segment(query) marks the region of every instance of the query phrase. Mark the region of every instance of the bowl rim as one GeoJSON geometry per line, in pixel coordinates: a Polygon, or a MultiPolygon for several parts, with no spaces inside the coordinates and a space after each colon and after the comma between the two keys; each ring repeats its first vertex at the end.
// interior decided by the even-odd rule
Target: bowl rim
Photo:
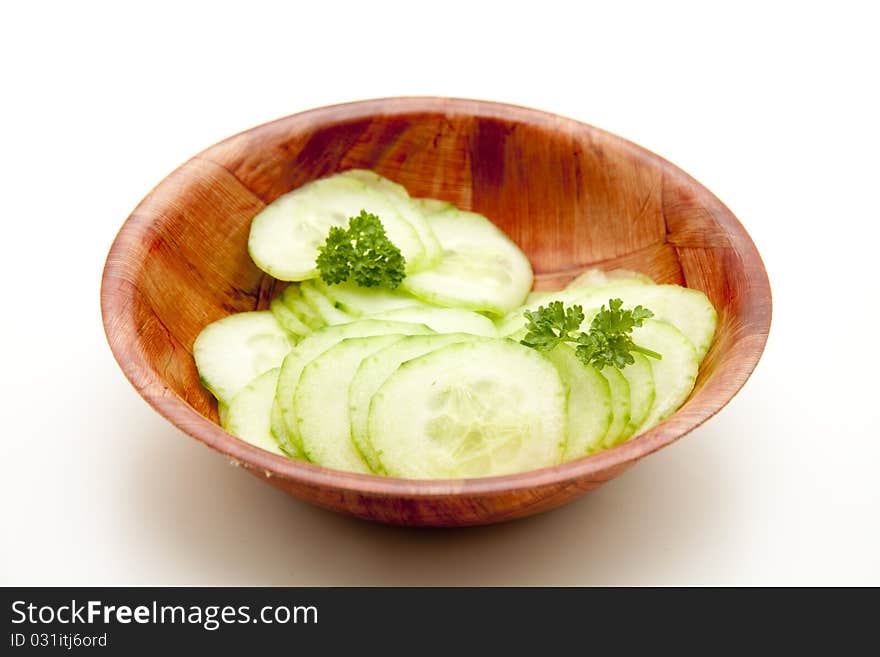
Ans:
{"type": "MultiPolygon", "coordinates": [[[[107,255],[101,281],[101,311],[105,335],[116,361],[131,384],[155,410],[183,432],[231,458],[231,462],[268,478],[277,477],[305,485],[367,496],[420,498],[436,498],[454,495],[489,495],[588,480],[601,483],[615,475],[601,476],[603,472],[624,467],[685,436],[716,414],[736,395],[754,371],[765,347],[772,318],[772,296],[766,269],[751,238],[734,214],[709,190],[678,167],[653,152],[619,136],[583,122],[543,110],[493,101],[435,96],[399,96],[347,102],[305,110],[247,129],[215,144],[187,161],[210,158],[211,149],[245,134],[271,129],[290,122],[307,121],[311,128],[344,120],[350,121],[380,115],[450,112],[472,116],[500,118],[521,123],[565,126],[597,134],[662,169],[700,191],[711,202],[715,219],[723,225],[752,276],[750,280],[753,290],[742,302],[750,308],[749,318],[759,323],[750,330],[751,342],[714,396],[703,396],[709,384],[665,420],[640,436],[601,452],[553,466],[506,475],[464,479],[410,479],[340,471],[270,453],[232,435],[201,414],[165,385],[160,375],[142,357],[124,348],[126,335],[136,333],[130,298],[141,293],[125,278],[125,254],[150,226],[136,213],[141,201],[121,226],[107,255]],[[697,397],[703,400],[698,413],[683,413],[697,397]]],[[[170,173],[152,189],[162,187],[175,172],[170,173]]]]}

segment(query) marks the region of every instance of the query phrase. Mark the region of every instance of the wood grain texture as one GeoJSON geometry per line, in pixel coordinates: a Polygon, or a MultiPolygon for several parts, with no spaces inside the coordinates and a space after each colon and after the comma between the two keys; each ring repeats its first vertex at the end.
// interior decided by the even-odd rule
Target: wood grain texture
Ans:
{"type": "Polygon", "coordinates": [[[102,308],[105,330],[114,355],[130,381],[153,407],[184,431],[231,458],[232,462],[290,494],[325,508],[383,522],[412,525],[457,526],[499,522],[543,511],[574,499],[613,478],[641,458],[681,437],[719,411],[746,381],[762,353],[771,321],[771,291],[760,256],[740,223],[718,199],[677,167],[630,142],[579,122],[530,109],[480,101],[433,98],[396,98],[345,104],[301,113],[244,132],[208,149],[180,167],[150,193],[125,222],[109,253],[102,282],[102,308]],[[440,198],[486,214],[522,247],[534,265],[538,289],[559,289],[588,266],[641,270],[661,283],[680,283],[705,291],[719,311],[719,327],[691,398],[678,412],[646,434],[610,450],[555,467],[508,476],[467,480],[417,481],[343,473],[273,455],[228,435],[216,424],[216,405],[200,384],[191,356],[193,340],[204,325],[232,312],[265,307],[280,285],[253,266],[245,246],[251,219],[267,202],[315,178],[354,167],[370,168],[406,186],[413,195],[440,198]]]}

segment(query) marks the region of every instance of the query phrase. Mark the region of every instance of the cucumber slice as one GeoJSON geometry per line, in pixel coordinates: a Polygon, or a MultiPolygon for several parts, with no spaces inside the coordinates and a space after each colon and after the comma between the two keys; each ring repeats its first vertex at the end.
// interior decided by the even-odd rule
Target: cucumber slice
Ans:
{"type": "Polygon", "coordinates": [[[202,383],[220,401],[229,404],[240,390],[259,375],[279,365],[295,343],[268,310],[237,313],[212,323],[203,329],[193,344],[193,355],[202,383]]]}
{"type": "Polygon", "coordinates": [[[628,429],[631,419],[631,393],[628,381],[618,368],[607,366],[598,371],[607,380],[610,390],[613,415],[612,422],[602,442],[602,446],[606,448],[614,446],[624,438],[628,429]]]}
{"type": "Polygon", "coordinates": [[[633,357],[635,362],[618,371],[627,379],[630,391],[630,421],[619,442],[622,442],[634,434],[636,430],[646,419],[654,403],[655,393],[652,368],[648,358],[642,354],[634,353],[633,357]]]}
{"type": "Polygon", "coordinates": [[[522,304],[532,286],[533,274],[529,261],[519,248],[499,229],[482,215],[455,210],[450,210],[428,216],[428,220],[443,248],[443,257],[434,268],[407,276],[401,286],[416,296],[435,305],[457,307],[503,315],[522,304]]]}
{"type": "Polygon", "coordinates": [[[348,392],[349,416],[351,427],[351,438],[362,457],[372,471],[384,474],[381,463],[369,439],[368,428],[368,421],[371,398],[388,377],[404,362],[423,355],[446,345],[473,339],[473,335],[463,334],[430,335],[408,336],[372,355],[361,362],[351,381],[348,392]]]}
{"type": "Polygon", "coordinates": [[[717,314],[706,296],[701,291],[674,285],[658,285],[641,283],[634,280],[624,280],[589,288],[577,287],[567,288],[516,309],[496,322],[499,335],[519,339],[526,324],[523,314],[524,310],[533,310],[552,301],[558,300],[568,305],[578,304],[582,306],[586,317],[582,329],[588,327],[595,310],[608,303],[611,298],[621,298],[626,309],[641,304],[654,312],[654,318],[674,325],[692,342],[697,350],[698,357],[701,361],[711,344],[717,321],[717,314]]]}
{"type": "Polygon", "coordinates": [[[543,355],[555,366],[568,391],[567,413],[568,437],[564,455],[565,460],[580,458],[596,451],[601,448],[603,440],[612,423],[613,415],[611,392],[608,382],[595,368],[585,365],[578,360],[574,350],[566,345],[560,345],[543,355]]]}
{"type": "Polygon", "coordinates": [[[405,187],[386,178],[372,171],[364,169],[352,169],[340,175],[351,177],[358,180],[368,186],[385,194],[390,202],[398,212],[415,230],[424,249],[424,255],[419,267],[424,268],[430,268],[439,261],[442,255],[442,248],[432,229],[426,220],[424,212],[410,197],[405,187]]]}
{"type": "Polygon", "coordinates": [[[323,245],[332,226],[347,226],[349,218],[365,210],[379,217],[390,240],[399,248],[407,263],[407,271],[417,271],[424,258],[424,248],[414,228],[404,219],[385,195],[352,178],[338,175],[316,180],[278,198],[260,212],[252,221],[247,248],[253,260],[262,270],[281,280],[298,281],[314,278],[318,275],[315,263],[319,247],[323,245]]]}
{"type": "Polygon", "coordinates": [[[292,442],[287,439],[286,429],[280,406],[275,401],[274,396],[277,389],[277,384],[275,389],[273,389],[273,399],[271,404],[270,417],[270,433],[277,446],[288,456],[296,459],[307,460],[301,451],[292,442]]]}
{"type": "MultiPolygon", "coordinates": [[[[546,304],[543,300],[539,300],[528,306],[522,306],[504,316],[504,317],[496,321],[496,330],[498,335],[519,341],[525,333],[525,328],[527,321],[523,315],[525,310],[538,307],[546,304]]],[[[547,300],[552,301],[553,297],[547,300]]]]}
{"type": "Polygon", "coordinates": [[[270,304],[270,310],[278,322],[286,331],[294,336],[304,337],[313,331],[299,319],[280,298],[275,298],[270,304]]]}
{"type": "Polygon", "coordinates": [[[434,333],[427,326],[410,323],[365,319],[318,330],[302,340],[284,359],[278,381],[275,402],[281,412],[286,430],[284,448],[288,452],[294,450],[287,445],[291,445],[302,451],[301,444],[297,430],[294,397],[303,368],[310,362],[325,351],[346,338],[394,334],[414,335],[434,333]]]}
{"type": "Polygon", "coordinates": [[[536,351],[506,340],[477,339],[468,342],[449,345],[404,363],[390,376],[373,396],[368,420],[369,436],[385,471],[394,476],[413,478],[451,478],[499,475],[559,464],[565,448],[566,432],[566,390],[555,368],[536,351]]]}
{"type": "Polygon", "coordinates": [[[649,285],[653,285],[654,281],[646,275],[635,271],[620,269],[606,271],[594,268],[585,271],[572,280],[566,287],[566,289],[582,288],[591,288],[617,282],[635,282],[649,285]]]}
{"type": "Polygon", "coordinates": [[[428,306],[403,308],[373,315],[373,318],[424,324],[438,333],[464,333],[489,337],[493,337],[497,335],[494,323],[485,316],[475,312],[457,308],[444,308],[428,306]]]}
{"type": "Polygon", "coordinates": [[[270,432],[270,413],[280,368],[273,368],[259,376],[241,389],[229,405],[224,428],[230,433],[258,447],[276,454],[283,455],[270,432]]]}
{"type": "Polygon", "coordinates": [[[652,310],[655,319],[670,323],[680,330],[691,342],[696,349],[698,360],[702,360],[711,345],[717,321],[716,311],[702,291],[674,285],[647,285],[631,282],[622,282],[605,285],[579,294],[571,303],[581,303],[586,311],[608,303],[611,298],[621,298],[626,309],[638,305],[642,305],[652,310]]]}
{"type": "Polygon", "coordinates": [[[646,418],[636,431],[636,435],[648,430],[670,415],[682,405],[693,389],[698,371],[699,361],[694,346],[677,328],[665,322],[651,319],[645,321],[642,327],[633,330],[633,340],[639,345],[662,354],[662,359],[648,359],[652,369],[655,391],[655,399],[651,409],[646,418]]]}
{"type": "Polygon", "coordinates": [[[416,198],[412,200],[422,212],[426,215],[436,214],[450,210],[454,210],[457,208],[451,203],[437,199],[429,198],[416,198]]]}
{"type": "Polygon", "coordinates": [[[223,402],[218,400],[217,404],[218,418],[221,426],[225,426],[227,415],[228,417],[228,405],[223,402]]]}
{"type": "MultiPolygon", "coordinates": [[[[355,179],[341,175],[335,175],[312,182],[303,189],[313,197],[324,213],[337,217],[340,225],[347,225],[350,217],[358,215],[362,209],[378,216],[386,232],[388,239],[400,250],[406,261],[407,272],[418,271],[424,264],[424,247],[415,229],[396,209],[393,197],[376,190],[355,179]]],[[[326,238],[327,231],[322,237],[321,245],[326,238]]]]}
{"type": "Polygon", "coordinates": [[[368,186],[395,197],[409,199],[409,194],[404,185],[394,182],[369,169],[351,169],[338,174],[355,179],[368,186]]]}
{"type": "Polygon", "coordinates": [[[336,217],[328,216],[302,193],[297,190],[279,197],[253,218],[248,241],[248,251],[252,259],[259,268],[278,279],[292,281],[309,279],[317,275],[315,262],[319,247],[323,244],[331,226],[342,224],[336,217]]]}
{"type": "Polygon", "coordinates": [[[323,466],[346,471],[370,473],[370,468],[353,443],[348,408],[349,397],[344,393],[360,364],[366,358],[401,339],[402,335],[391,334],[357,338],[344,339],[310,362],[303,370],[295,393],[294,404],[298,432],[304,453],[310,461],[323,466]]]}
{"type": "Polygon", "coordinates": [[[534,290],[529,293],[524,304],[529,307],[533,304],[541,304],[548,300],[552,300],[554,292],[545,290],[534,290]]]}
{"type": "Polygon", "coordinates": [[[379,287],[361,287],[354,283],[346,282],[339,284],[329,285],[319,279],[315,279],[313,283],[314,287],[332,301],[336,307],[353,316],[368,316],[392,310],[414,306],[423,306],[427,305],[406,292],[379,287]]]}
{"type": "Polygon", "coordinates": [[[344,324],[353,321],[355,318],[340,308],[328,297],[321,292],[314,281],[304,281],[300,286],[300,291],[305,301],[314,312],[327,325],[331,325],[344,324]]]}
{"type": "Polygon", "coordinates": [[[300,287],[298,284],[292,284],[287,286],[279,297],[282,301],[297,317],[300,321],[313,330],[320,328],[326,325],[317,313],[306,303],[301,294],[300,287]]]}

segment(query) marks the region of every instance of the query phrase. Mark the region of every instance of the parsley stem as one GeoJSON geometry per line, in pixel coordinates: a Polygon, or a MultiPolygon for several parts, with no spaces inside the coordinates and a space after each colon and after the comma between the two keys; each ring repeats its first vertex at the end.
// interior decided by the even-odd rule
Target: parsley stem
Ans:
{"type": "Polygon", "coordinates": [[[656,352],[646,348],[640,346],[636,344],[632,344],[631,351],[635,351],[644,355],[658,360],[662,360],[662,355],[656,352]]]}

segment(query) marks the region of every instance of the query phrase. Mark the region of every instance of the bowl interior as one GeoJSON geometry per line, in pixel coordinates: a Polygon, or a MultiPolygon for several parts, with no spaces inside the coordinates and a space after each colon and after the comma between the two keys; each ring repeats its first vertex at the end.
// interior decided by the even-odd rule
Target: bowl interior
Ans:
{"type": "MultiPolygon", "coordinates": [[[[276,197],[313,179],[350,168],[370,168],[406,186],[412,195],[440,198],[489,216],[526,252],[535,268],[537,289],[559,289],[586,267],[623,268],[644,272],[660,283],[678,283],[705,291],[719,312],[718,330],[690,401],[671,419],[618,454],[630,460],[667,443],[713,414],[737,391],[754,367],[765,342],[770,319],[770,291],[760,257],[739,222],[712,194],[670,163],[620,138],[575,121],[524,108],[475,101],[417,98],[371,101],[331,107],[295,115],[239,134],[205,151],[176,170],[144,199],[123,227],[108,259],[102,295],[105,324],[112,348],[128,377],[155,406],[179,406],[174,422],[199,438],[204,431],[203,417],[216,422],[216,404],[200,383],[191,354],[193,340],[205,325],[233,312],[263,308],[283,286],[258,270],[247,255],[247,238],[251,218],[276,197]]],[[[230,436],[228,453],[253,455],[230,436]]]]}

